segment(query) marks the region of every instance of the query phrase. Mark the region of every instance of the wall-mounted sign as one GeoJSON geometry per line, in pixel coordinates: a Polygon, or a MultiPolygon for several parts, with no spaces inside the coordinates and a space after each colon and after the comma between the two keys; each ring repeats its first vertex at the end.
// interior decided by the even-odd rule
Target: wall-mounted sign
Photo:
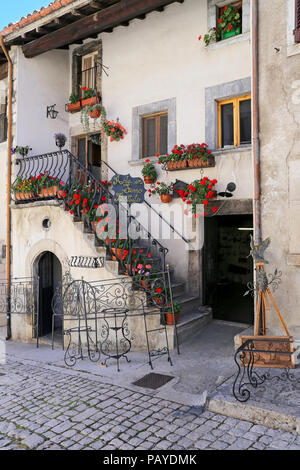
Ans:
{"type": "Polygon", "coordinates": [[[134,178],[129,174],[127,175],[116,175],[112,178],[111,183],[112,184],[111,188],[114,192],[114,197],[113,202],[118,203],[121,198],[127,198],[127,204],[140,203],[144,203],[144,196],[146,191],[143,180],[140,178],[134,178]]]}
{"type": "Polygon", "coordinates": [[[77,268],[92,268],[90,269],[104,268],[105,264],[105,257],[94,257],[76,256],[72,256],[70,260],[68,262],[70,267],[77,268]]]}

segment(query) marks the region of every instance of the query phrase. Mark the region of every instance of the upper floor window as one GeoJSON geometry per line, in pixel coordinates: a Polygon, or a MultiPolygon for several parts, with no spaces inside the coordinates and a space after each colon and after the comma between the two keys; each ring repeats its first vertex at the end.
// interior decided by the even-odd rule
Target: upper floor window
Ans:
{"type": "Polygon", "coordinates": [[[229,146],[238,146],[247,144],[251,144],[252,135],[251,126],[251,95],[241,96],[218,102],[218,144],[219,148],[225,148],[229,146]]]}
{"type": "Polygon", "coordinates": [[[216,38],[219,40],[226,39],[232,37],[236,35],[241,34],[242,30],[242,0],[239,0],[224,6],[217,9],[217,24],[216,26],[220,28],[220,37],[216,38]]]}
{"type": "Polygon", "coordinates": [[[300,0],[295,0],[295,32],[294,30],[295,38],[295,42],[299,43],[300,41],[300,0]]]}
{"type": "Polygon", "coordinates": [[[168,151],[168,112],[166,111],[144,116],[142,118],[142,158],[152,157],[158,154],[165,155],[168,151]]]}
{"type": "Polygon", "coordinates": [[[82,56],[81,61],[81,71],[79,79],[79,85],[82,87],[96,89],[97,86],[96,81],[97,60],[98,56],[98,52],[93,52],[95,53],[88,54],[84,56],[82,56]]]}

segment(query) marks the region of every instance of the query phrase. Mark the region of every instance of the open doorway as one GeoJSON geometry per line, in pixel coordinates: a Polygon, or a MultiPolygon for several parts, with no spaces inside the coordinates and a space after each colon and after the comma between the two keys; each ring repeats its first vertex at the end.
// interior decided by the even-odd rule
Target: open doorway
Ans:
{"type": "Polygon", "coordinates": [[[206,219],[205,224],[204,267],[204,287],[205,303],[213,308],[213,315],[215,319],[243,323],[251,325],[254,323],[254,305],[252,295],[243,296],[248,289],[247,286],[248,282],[253,282],[253,259],[249,257],[251,228],[253,227],[253,219],[252,215],[234,215],[232,216],[218,216],[206,219]]]}
{"type": "MultiPolygon", "coordinates": [[[[57,257],[51,252],[45,252],[40,256],[38,263],[39,287],[39,337],[45,337],[52,334],[52,319],[53,317],[52,302],[55,291],[62,281],[62,269],[61,264],[57,257]]],[[[56,333],[61,335],[62,331],[62,321],[58,316],[55,320],[54,326],[56,333]]]]}
{"type": "MultiPolygon", "coordinates": [[[[76,139],[76,155],[80,163],[92,173],[96,178],[101,180],[101,146],[89,140],[89,135],[81,136],[76,139]]],[[[100,140],[100,135],[96,134],[92,136],[96,140],[100,140]]]]}

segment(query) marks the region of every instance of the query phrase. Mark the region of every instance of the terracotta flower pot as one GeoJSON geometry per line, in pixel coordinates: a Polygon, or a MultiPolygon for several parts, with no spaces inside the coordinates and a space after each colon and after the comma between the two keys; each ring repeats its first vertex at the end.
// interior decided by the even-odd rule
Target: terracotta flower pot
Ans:
{"type": "MultiPolygon", "coordinates": [[[[166,323],[169,325],[174,325],[174,320],[173,313],[167,313],[166,316],[166,323]]],[[[178,314],[175,313],[175,322],[177,325],[178,321],[178,314]]]]}
{"type": "Polygon", "coordinates": [[[79,100],[77,103],[73,104],[71,103],[67,105],[67,108],[68,112],[73,113],[79,112],[82,108],[81,103],[79,100]]]}
{"type": "Polygon", "coordinates": [[[153,184],[154,180],[153,178],[149,177],[144,177],[144,180],[145,184],[153,184]]]}
{"type": "Polygon", "coordinates": [[[90,113],[90,118],[95,119],[99,118],[101,114],[101,110],[99,109],[94,109],[96,110],[92,110],[90,113]]]}
{"type": "Polygon", "coordinates": [[[82,108],[86,107],[87,106],[92,106],[96,104],[97,103],[99,103],[100,99],[97,97],[91,97],[93,98],[83,99],[81,102],[82,108]]]}
{"type": "Polygon", "coordinates": [[[149,282],[145,283],[147,282],[143,280],[141,282],[141,286],[146,289],[150,289],[149,288],[150,283],[149,282]]]}
{"type": "Polygon", "coordinates": [[[170,203],[172,200],[172,195],[170,194],[161,194],[161,202],[164,203],[170,203]]]}
{"type": "Polygon", "coordinates": [[[124,250],[124,252],[122,248],[115,249],[117,248],[111,248],[112,251],[114,255],[112,258],[115,262],[118,258],[118,260],[124,260],[128,254],[129,253],[128,250],[124,250]],[[122,253],[123,251],[123,255],[122,253]]]}
{"type": "Polygon", "coordinates": [[[180,168],[181,167],[182,168],[186,168],[187,166],[187,162],[188,161],[184,160],[182,161],[181,162],[180,168]]]}
{"type": "Polygon", "coordinates": [[[57,196],[61,197],[62,193],[63,195],[63,190],[58,190],[58,187],[56,186],[52,186],[48,187],[43,187],[41,192],[39,193],[39,197],[52,197],[57,196]]]}
{"type": "Polygon", "coordinates": [[[16,192],[15,195],[16,200],[27,200],[35,198],[33,197],[35,196],[31,193],[16,192]]]}
{"type": "Polygon", "coordinates": [[[167,161],[167,169],[169,170],[173,170],[174,162],[173,161],[169,161],[168,163],[167,161]]]}

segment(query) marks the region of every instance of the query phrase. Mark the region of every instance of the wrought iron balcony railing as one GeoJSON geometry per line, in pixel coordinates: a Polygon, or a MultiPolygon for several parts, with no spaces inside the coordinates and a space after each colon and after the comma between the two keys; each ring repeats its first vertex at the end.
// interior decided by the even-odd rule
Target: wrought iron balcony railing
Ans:
{"type": "Polygon", "coordinates": [[[77,80],[78,88],[77,92],[80,97],[81,93],[82,87],[90,88],[96,90],[97,88],[97,80],[99,73],[99,66],[97,65],[95,66],[78,72],[77,80]]]}
{"type": "Polygon", "coordinates": [[[127,208],[113,203],[113,195],[110,191],[108,181],[100,181],[67,150],[63,150],[42,155],[16,159],[18,170],[17,177],[12,186],[12,198],[17,204],[52,199],[60,200],[65,210],[70,212],[77,220],[81,220],[84,224],[86,229],[94,233],[99,241],[106,244],[112,258],[118,260],[124,271],[130,275],[141,281],[155,271],[165,270],[166,262],[165,258],[168,250],[133,216],[127,208]],[[119,222],[121,217],[127,221],[126,238],[120,238],[119,231],[119,222]],[[115,209],[116,225],[111,233],[108,204],[115,209]],[[137,240],[131,238],[128,234],[134,232],[140,235],[137,240]]]}

